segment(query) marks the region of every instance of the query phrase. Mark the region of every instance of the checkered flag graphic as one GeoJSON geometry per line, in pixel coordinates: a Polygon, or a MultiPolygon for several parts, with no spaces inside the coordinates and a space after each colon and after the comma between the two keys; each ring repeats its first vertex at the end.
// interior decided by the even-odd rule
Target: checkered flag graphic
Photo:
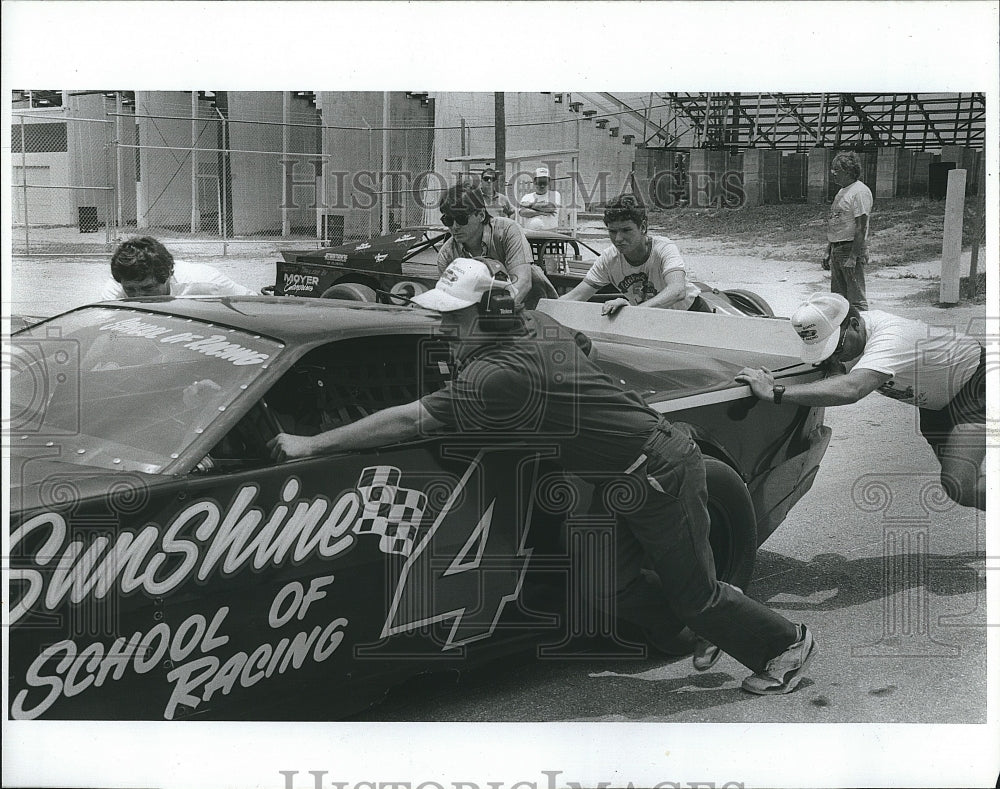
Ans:
{"type": "Polygon", "coordinates": [[[426,508],[426,497],[422,492],[399,487],[401,473],[398,468],[386,466],[366,467],[361,473],[357,488],[362,498],[363,509],[360,517],[353,530],[357,534],[376,534],[380,536],[379,549],[385,553],[393,553],[409,556],[412,550],[423,514],[426,508]]]}

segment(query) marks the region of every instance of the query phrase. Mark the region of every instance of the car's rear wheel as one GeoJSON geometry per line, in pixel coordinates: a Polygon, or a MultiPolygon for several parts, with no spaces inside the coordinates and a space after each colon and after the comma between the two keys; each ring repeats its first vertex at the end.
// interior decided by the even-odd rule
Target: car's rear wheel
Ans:
{"type": "Polygon", "coordinates": [[[405,280],[396,283],[391,287],[390,292],[394,295],[410,299],[427,291],[427,286],[417,281],[405,280]]]}
{"type": "Polygon", "coordinates": [[[756,520],[752,501],[748,490],[742,479],[730,466],[712,457],[704,457],[708,495],[708,508],[711,521],[710,543],[713,551],[718,579],[746,590],[752,578],[757,548],[756,520]]]}
{"type": "Polygon", "coordinates": [[[377,299],[376,294],[374,289],[366,285],[352,282],[353,283],[338,283],[332,286],[323,292],[322,298],[367,302],[375,302],[377,299]]]}
{"type": "Polygon", "coordinates": [[[739,289],[730,289],[722,291],[733,304],[749,315],[755,315],[767,317],[774,317],[773,310],[766,300],[757,294],[750,291],[739,289]]]}

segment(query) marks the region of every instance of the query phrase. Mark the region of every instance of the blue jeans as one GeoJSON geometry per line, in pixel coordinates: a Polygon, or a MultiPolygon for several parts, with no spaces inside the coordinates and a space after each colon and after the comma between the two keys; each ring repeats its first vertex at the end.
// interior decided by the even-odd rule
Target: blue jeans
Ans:
{"type": "Polygon", "coordinates": [[[830,252],[831,292],[840,294],[846,298],[848,302],[859,310],[868,310],[864,266],[867,261],[867,256],[859,258],[853,266],[845,266],[850,256],[853,242],[835,242],[830,245],[830,252]]]}
{"type": "Polygon", "coordinates": [[[662,421],[643,448],[648,460],[633,473],[642,477],[645,494],[640,504],[617,513],[615,574],[614,612],[627,621],[661,632],[677,632],[685,625],[755,672],[764,670],[766,664],[797,640],[797,627],[789,620],[716,578],[714,560],[709,538],[710,527],[705,471],[700,450],[685,432],[662,421]],[[659,584],[641,569],[646,557],[659,578],[659,584]]]}

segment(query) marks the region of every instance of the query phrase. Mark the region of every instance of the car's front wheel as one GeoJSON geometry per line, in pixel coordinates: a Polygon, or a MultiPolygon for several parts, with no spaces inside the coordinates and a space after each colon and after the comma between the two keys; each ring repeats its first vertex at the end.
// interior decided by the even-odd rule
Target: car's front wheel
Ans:
{"type": "Polygon", "coordinates": [[[711,523],[710,543],[713,551],[718,579],[746,590],[752,578],[757,548],[756,518],[752,501],[746,485],[736,471],[721,461],[711,457],[704,457],[708,495],[708,507],[711,523]]]}

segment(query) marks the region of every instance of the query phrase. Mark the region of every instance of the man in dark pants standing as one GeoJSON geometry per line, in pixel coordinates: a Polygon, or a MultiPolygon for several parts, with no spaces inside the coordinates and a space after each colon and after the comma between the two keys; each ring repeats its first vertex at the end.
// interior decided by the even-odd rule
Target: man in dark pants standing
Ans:
{"type": "Polygon", "coordinates": [[[700,452],[691,439],[647,406],[636,393],[624,391],[582,353],[572,333],[545,314],[515,311],[513,297],[483,262],[460,258],[450,264],[433,290],[413,298],[419,305],[442,313],[442,328],[454,331],[460,342],[455,355],[459,372],[446,387],[416,401],[380,411],[352,424],[311,437],[281,434],[269,443],[275,460],[339,451],[379,447],[446,430],[464,436],[521,435],[558,449],[561,464],[571,472],[597,472],[610,478],[628,477],[638,494],[631,506],[621,508],[616,517],[616,590],[610,600],[598,601],[638,625],[678,633],[686,626],[756,672],[744,680],[743,689],[756,694],[779,694],[794,691],[815,648],[811,633],[716,578],[709,534],[705,472],[700,452]],[[650,559],[663,587],[652,584],[641,571],[644,556],[650,559]]]}
{"type": "Polygon", "coordinates": [[[868,261],[867,241],[873,200],[871,190],[860,180],[861,166],[859,157],[853,152],[837,154],[833,159],[831,173],[837,185],[841,187],[831,204],[827,227],[828,244],[827,259],[831,273],[831,291],[842,296],[858,310],[868,310],[864,269],[868,261]]]}

